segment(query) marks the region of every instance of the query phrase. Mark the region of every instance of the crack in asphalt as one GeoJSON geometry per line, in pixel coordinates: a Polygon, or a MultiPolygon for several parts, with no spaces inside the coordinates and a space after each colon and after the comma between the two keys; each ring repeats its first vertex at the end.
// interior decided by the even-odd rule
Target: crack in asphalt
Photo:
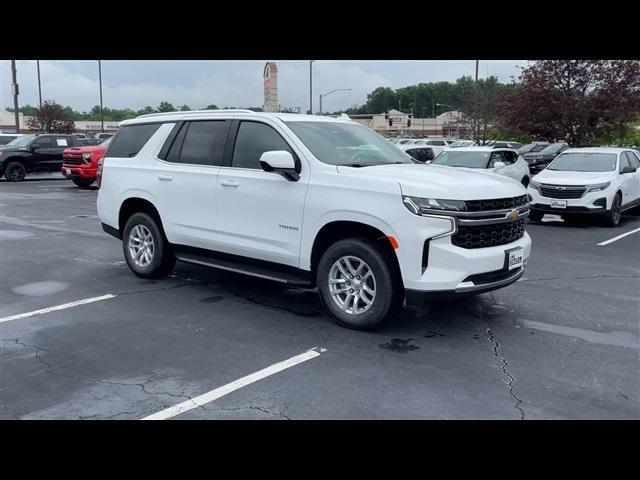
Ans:
{"type": "Polygon", "coordinates": [[[598,274],[594,275],[580,277],[562,277],[534,278],[527,278],[521,280],[517,283],[536,282],[555,280],[585,280],[601,278],[619,278],[636,279],[640,279],[640,276],[636,275],[611,275],[598,274]]]}
{"type": "Polygon", "coordinates": [[[66,374],[55,371],[54,366],[50,363],[46,362],[41,356],[42,351],[55,355],[55,353],[37,345],[21,342],[19,338],[13,339],[6,339],[0,338],[0,341],[12,342],[27,348],[31,348],[35,349],[35,357],[39,363],[45,367],[45,372],[50,375],[64,378],[76,381],[101,384],[116,386],[135,387],[139,387],[146,395],[162,395],[185,400],[192,400],[192,397],[182,394],[175,394],[168,392],[158,392],[149,390],[147,385],[151,380],[145,383],[114,382],[110,381],[71,375],[66,374]]]}
{"type": "Polygon", "coordinates": [[[267,409],[260,407],[255,406],[235,407],[228,407],[208,408],[202,405],[202,409],[214,412],[217,411],[229,411],[252,410],[257,410],[267,414],[281,417],[287,420],[293,420],[288,416],[280,412],[273,412],[267,409]]]}
{"type": "MultiPolygon", "coordinates": [[[[517,379],[507,370],[508,364],[507,360],[501,355],[499,350],[500,344],[493,333],[489,319],[488,310],[484,307],[481,312],[481,317],[487,325],[487,332],[489,341],[492,343],[492,348],[494,356],[499,359],[501,363],[501,367],[500,369],[502,373],[508,380],[507,384],[508,386],[508,393],[516,402],[514,406],[520,413],[520,420],[525,420],[525,414],[524,410],[521,406],[523,402],[515,393],[514,389],[514,385],[517,379]]],[[[492,304],[489,306],[499,305],[492,292],[491,294],[492,304]]]]}

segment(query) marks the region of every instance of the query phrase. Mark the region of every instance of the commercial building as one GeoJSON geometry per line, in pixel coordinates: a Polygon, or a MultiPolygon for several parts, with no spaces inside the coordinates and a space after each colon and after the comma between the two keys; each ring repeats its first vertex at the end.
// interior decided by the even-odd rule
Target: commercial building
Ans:
{"type": "Polygon", "coordinates": [[[400,136],[427,136],[431,137],[435,136],[456,137],[467,135],[469,128],[464,116],[461,112],[454,111],[446,112],[434,118],[419,118],[415,117],[410,114],[393,109],[385,113],[366,115],[350,115],[352,119],[368,127],[385,136],[391,137],[400,136]]]}

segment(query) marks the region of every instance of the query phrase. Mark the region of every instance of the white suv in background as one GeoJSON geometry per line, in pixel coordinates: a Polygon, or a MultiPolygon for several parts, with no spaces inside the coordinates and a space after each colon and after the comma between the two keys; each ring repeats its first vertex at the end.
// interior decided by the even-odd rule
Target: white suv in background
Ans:
{"type": "Polygon", "coordinates": [[[423,166],[370,129],[348,119],[306,115],[256,113],[242,109],[145,115],[123,122],[101,164],[97,208],[104,230],[122,240],[125,260],[133,272],[142,277],[157,277],[171,272],[176,260],[255,276],[298,287],[317,288],[322,302],[338,323],[351,328],[371,328],[387,318],[407,299],[409,305],[433,296],[480,293],[509,285],[522,276],[532,245],[525,228],[529,208],[525,189],[519,183],[499,176],[423,166]]]}
{"type": "Polygon", "coordinates": [[[500,175],[511,178],[519,182],[525,187],[530,183],[530,174],[528,164],[515,150],[506,148],[497,148],[484,146],[480,147],[474,146],[462,147],[443,151],[431,164],[444,166],[483,170],[500,175]]]}
{"type": "Polygon", "coordinates": [[[595,214],[604,217],[611,227],[619,224],[622,212],[640,205],[640,157],[638,152],[632,149],[618,148],[572,148],[566,150],[556,157],[549,166],[533,178],[528,187],[532,200],[530,219],[540,221],[545,213],[561,215],[564,219],[576,214],[595,214]]]}

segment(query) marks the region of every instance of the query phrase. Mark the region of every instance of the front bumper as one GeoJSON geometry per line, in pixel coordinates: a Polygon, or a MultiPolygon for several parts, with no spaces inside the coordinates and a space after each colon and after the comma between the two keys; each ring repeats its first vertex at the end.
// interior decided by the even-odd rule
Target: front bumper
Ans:
{"type": "Polygon", "coordinates": [[[560,215],[564,213],[589,214],[601,214],[611,207],[611,200],[613,196],[609,191],[611,187],[606,190],[586,193],[580,198],[574,199],[566,199],[566,204],[566,208],[551,207],[551,201],[559,200],[564,201],[565,199],[556,199],[542,196],[540,192],[528,186],[527,191],[531,197],[530,208],[536,211],[551,214],[560,215]]]}
{"type": "Polygon", "coordinates": [[[63,164],[61,171],[62,175],[69,179],[79,178],[88,180],[91,179],[95,180],[97,175],[97,169],[90,166],[82,166],[67,164],[63,164]]]}
{"type": "Polygon", "coordinates": [[[456,288],[451,290],[431,291],[423,291],[406,289],[405,296],[407,305],[414,305],[419,306],[433,300],[446,299],[454,297],[462,297],[484,293],[501,288],[503,288],[517,281],[523,276],[526,265],[510,271],[504,269],[484,274],[474,275],[470,276],[456,288]]]}

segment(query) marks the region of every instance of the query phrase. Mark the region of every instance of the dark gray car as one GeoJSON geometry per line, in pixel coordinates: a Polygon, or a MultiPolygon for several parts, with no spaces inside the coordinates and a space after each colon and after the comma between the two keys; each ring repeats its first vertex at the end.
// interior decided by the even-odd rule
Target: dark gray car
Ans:
{"type": "Polygon", "coordinates": [[[530,173],[533,175],[538,173],[549,165],[562,151],[566,150],[570,146],[566,143],[554,143],[537,152],[529,152],[522,155],[529,165],[530,173]]]}

